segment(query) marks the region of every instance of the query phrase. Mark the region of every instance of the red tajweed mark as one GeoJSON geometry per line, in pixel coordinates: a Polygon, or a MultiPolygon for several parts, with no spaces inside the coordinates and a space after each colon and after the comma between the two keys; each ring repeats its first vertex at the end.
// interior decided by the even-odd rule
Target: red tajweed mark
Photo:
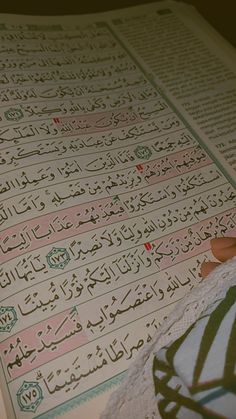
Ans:
{"type": "Polygon", "coordinates": [[[54,123],[60,123],[60,119],[58,118],[53,118],[54,123]]]}
{"type": "Polygon", "coordinates": [[[147,242],[149,243],[145,243],[144,245],[147,251],[150,251],[152,248],[151,243],[147,242]]]}
{"type": "Polygon", "coordinates": [[[139,165],[136,165],[137,170],[141,172],[143,172],[144,169],[142,164],[137,164],[139,165]]]}

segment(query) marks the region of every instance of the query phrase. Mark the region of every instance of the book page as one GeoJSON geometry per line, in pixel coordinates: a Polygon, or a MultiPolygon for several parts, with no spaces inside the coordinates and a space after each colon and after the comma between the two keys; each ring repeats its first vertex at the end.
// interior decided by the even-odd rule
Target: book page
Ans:
{"type": "MultiPolygon", "coordinates": [[[[150,75],[145,65],[121,32],[127,29],[123,21],[125,15],[143,15],[150,8],[142,7],[88,17],[42,18],[1,16],[0,23],[0,98],[0,151],[1,155],[0,196],[0,323],[1,385],[8,418],[48,419],[63,414],[65,418],[98,418],[110,394],[122,381],[130,364],[145,345],[150,343],[160,325],[181,298],[202,280],[199,273],[201,263],[210,255],[210,238],[236,234],[236,194],[230,174],[223,166],[220,154],[197,133],[150,75]]],[[[150,6],[163,16],[173,3],[150,6]]]]}
{"type": "Polygon", "coordinates": [[[196,129],[206,140],[217,148],[225,160],[232,168],[231,175],[235,177],[236,163],[236,141],[235,137],[236,123],[236,53],[234,48],[225,40],[190,6],[178,2],[155,13],[151,10],[138,15],[125,17],[118,22],[114,22],[115,27],[148,67],[156,81],[176,104],[179,109],[196,129]]]}

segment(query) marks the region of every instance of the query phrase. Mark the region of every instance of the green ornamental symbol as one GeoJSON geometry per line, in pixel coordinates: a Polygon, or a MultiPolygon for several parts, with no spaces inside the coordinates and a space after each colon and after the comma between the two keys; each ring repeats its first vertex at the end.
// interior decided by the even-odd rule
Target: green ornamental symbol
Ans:
{"type": "Polygon", "coordinates": [[[58,269],[64,269],[67,264],[69,263],[70,259],[70,258],[69,254],[65,248],[52,248],[52,250],[48,253],[46,257],[48,264],[51,268],[58,269]]]}
{"type": "Polygon", "coordinates": [[[0,306],[0,332],[7,332],[9,333],[11,331],[17,320],[17,314],[14,307],[9,306],[3,307],[5,306],[0,306]]]}
{"type": "Polygon", "coordinates": [[[21,411],[30,412],[35,412],[42,401],[43,399],[43,394],[42,390],[40,386],[37,382],[33,382],[25,381],[23,383],[17,392],[16,397],[17,395],[17,401],[21,411]]]}
{"type": "Polygon", "coordinates": [[[22,110],[18,108],[11,108],[4,112],[4,114],[7,120],[12,121],[18,121],[24,117],[22,110]]]}
{"type": "Polygon", "coordinates": [[[134,149],[135,154],[138,158],[147,160],[148,159],[151,157],[152,153],[149,147],[145,146],[137,146],[135,150],[134,149]]]}

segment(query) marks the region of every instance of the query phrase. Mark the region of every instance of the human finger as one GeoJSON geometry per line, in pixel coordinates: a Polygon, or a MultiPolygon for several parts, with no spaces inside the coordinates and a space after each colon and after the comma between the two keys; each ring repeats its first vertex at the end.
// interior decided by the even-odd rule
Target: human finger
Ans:
{"type": "Polygon", "coordinates": [[[236,256],[236,238],[226,237],[222,237],[224,238],[215,238],[211,240],[211,249],[213,254],[219,261],[224,262],[230,259],[234,256],[236,256]]]}
{"type": "Polygon", "coordinates": [[[212,272],[216,267],[220,265],[220,263],[214,262],[203,262],[201,266],[201,274],[202,278],[204,278],[208,276],[210,272],[212,272]]]}

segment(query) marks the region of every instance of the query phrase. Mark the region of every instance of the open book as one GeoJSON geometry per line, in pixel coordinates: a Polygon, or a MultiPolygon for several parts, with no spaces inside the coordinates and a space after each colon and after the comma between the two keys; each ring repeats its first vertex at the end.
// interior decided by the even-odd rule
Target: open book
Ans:
{"type": "MultiPolygon", "coordinates": [[[[0,15],[0,285],[0,386],[8,419],[53,418],[60,414],[65,418],[98,418],[112,392],[122,381],[130,364],[145,345],[151,342],[156,331],[177,302],[202,280],[199,273],[201,263],[210,256],[210,241],[212,237],[236,235],[236,66],[235,51],[198,14],[192,7],[170,1],[88,16],[42,17],[0,15]]],[[[0,416],[5,418],[2,406],[0,416]]]]}

